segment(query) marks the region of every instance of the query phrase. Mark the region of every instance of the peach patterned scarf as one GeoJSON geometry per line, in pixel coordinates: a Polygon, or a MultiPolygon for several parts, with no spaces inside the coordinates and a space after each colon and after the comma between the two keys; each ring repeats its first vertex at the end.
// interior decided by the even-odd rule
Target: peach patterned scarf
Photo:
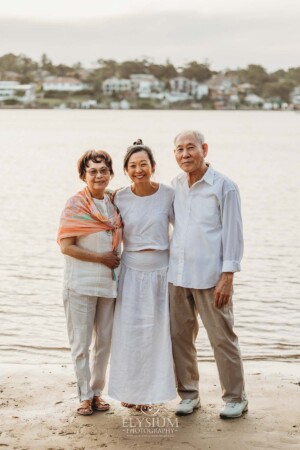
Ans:
{"type": "Polygon", "coordinates": [[[82,236],[101,231],[111,230],[113,234],[112,247],[112,251],[117,249],[121,239],[121,229],[123,225],[120,214],[115,206],[114,223],[109,221],[108,217],[101,215],[93,201],[90,193],[87,187],[86,187],[68,200],[62,213],[58,233],[57,242],[60,244],[61,239],[69,237],[73,237],[82,236]]]}

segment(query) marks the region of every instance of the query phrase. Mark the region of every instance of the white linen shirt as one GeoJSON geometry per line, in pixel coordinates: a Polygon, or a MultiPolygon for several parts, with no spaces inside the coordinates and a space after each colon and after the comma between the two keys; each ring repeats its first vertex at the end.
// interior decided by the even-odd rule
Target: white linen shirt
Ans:
{"type": "Polygon", "coordinates": [[[237,185],[222,174],[216,171],[209,165],[207,171],[201,179],[189,187],[186,173],[182,173],[171,182],[175,190],[174,210],[175,216],[174,230],[170,248],[170,257],[168,277],[168,281],[177,286],[181,286],[186,288],[205,289],[216,286],[222,272],[235,272],[241,270],[240,264],[243,252],[243,239],[240,197],[237,185]]]}
{"type": "Polygon", "coordinates": [[[172,187],[159,183],[159,189],[154,194],[147,196],[138,196],[133,193],[130,186],[117,191],[115,198],[115,203],[119,210],[124,224],[123,233],[123,245],[125,251],[139,251],[147,249],[161,250],[165,250],[169,248],[169,218],[172,213],[174,196],[174,191],[172,187]]]}
{"type": "MultiPolygon", "coordinates": [[[[65,255],[64,289],[71,289],[79,294],[93,296],[109,298],[116,298],[117,292],[117,281],[112,279],[112,270],[104,264],[79,260],[79,259],[65,255]]],[[[100,253],[108,252],[112,252],[112,232],[109,230],[89,234],[82,236],[76,238],[76,245],[84,249],[100,253]]],[[[93,201],[102,215],[108,216],[112,223],[114,220],[114,207],[106,194],[103,200],[93,198],[93,201]]],[[[114,269],[117,279],[119,272],[119,268],[114,269]]]]}

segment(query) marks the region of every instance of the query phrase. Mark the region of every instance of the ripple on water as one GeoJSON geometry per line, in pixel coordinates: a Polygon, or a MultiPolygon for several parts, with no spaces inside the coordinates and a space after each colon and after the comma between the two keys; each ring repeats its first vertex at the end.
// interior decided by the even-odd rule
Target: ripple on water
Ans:
{"type": "MultiPolygon", "coordinates": [[[[0,129],[2,144],[0,159],[3,188],[0,193],[1,208],[0,229],[6,232],[0,236],[0,277],[1,281],[0,302],[0,357],[3,362],[57,362],[65,364],[71,362],[68,345],[61,291],[63,272],[63,259],[56,241],[57,225],[65,200],[82,187],[76,172],[77,159],[83,151],[98,142],[100,147],[109,148],[114,157],[116,175],[112,183],[113,188],[128,183],[122,174],[122,163],[124,148],[132,139],[132,123],[149,143],[156,145],[157,179],[169,182],[178,171],[175,161],[168,151],[172,138],[169,132],[172,123],[172,133],[184,128],[198,127],[199,119],[204,121],[210,144],[210,160],[214,167],[236,180],[241,190],[245,239],[245,253],[242,265],[242,272],[236,275],[234,300],[235,322],[244,359],[298,359],[300,352],[300,316],[299,307],[300,289],[299,270],[300,235],[296,224],[300,224],[300,208],[296,208],[300,183],[298,172],[300,140],[299,116],[292,113],[276,113],[242,112],[244,114],[212,112],[147,111],[113,112],[108,116],[105,111],[89,112],[21,111],[0,111],[0,129]],[[282,164],[275,164],[282,152],[285,147],[284,169],[289,175],[287,182],[278,183],[282,178],[282,164]],[[24,172],[26,177],[21,190],[15,190],[15,179],[24,179],[24,172]],[[159,123],[159,131],[154,132],[148,123],[159,123]],[[123,125],[122,132],[116,133],[115,126],[121,121],[123,125]],[[221,124],[221,131],[216,134],[216,121],[221,124]],[[242,130],[237,143],[235,129],[242,130]],[[22,134],[22,145],[14,137],[22,134]],[[281,133],[273,134],[280,127],[281,133]]],[[[201,323],[196,346],[200,360],[213,360],[212,351],[201,323]]]]}

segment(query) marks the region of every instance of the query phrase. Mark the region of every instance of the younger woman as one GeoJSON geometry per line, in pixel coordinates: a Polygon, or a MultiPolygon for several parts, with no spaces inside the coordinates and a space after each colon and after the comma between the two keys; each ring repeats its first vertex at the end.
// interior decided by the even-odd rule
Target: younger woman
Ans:
{"type": "Polygon", "coordinates": [[[115,198],[115,203],[120,211],[124,225],[123,236],[124,249],[121,260],[121,268],[113,329],[112,350],[110,369],[109,394],[112,398],[122,401],[123,406],[146,409],[149,404],[162,403],[176,397],[169,323],[169,309],[167,289],[167,280],[169,237],[169,219],[172,209],[174,193],[172,188],[152,180],[156,164],[151,150],[139,140],[129,147],[124,159],[124,169],[132,181],[132,185],[117,191],[115,198]]]}

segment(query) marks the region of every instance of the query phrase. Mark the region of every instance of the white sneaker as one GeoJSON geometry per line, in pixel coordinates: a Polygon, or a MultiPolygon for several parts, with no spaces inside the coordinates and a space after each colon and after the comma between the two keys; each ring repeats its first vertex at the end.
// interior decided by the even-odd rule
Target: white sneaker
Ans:
{"type": "Polygon", "coordinates": [[[222,410],[220,412],[220,417],[223,418],[237,418],[242,416],[242,414],[248,410],[248,402],[247,400],[243,400],[243,401],[238,403],[236,402],[230,402],[226,403],[222,410]]]}
{"type": "Polygon", "coordinates": [[[193,409],[197,409],[201,407],[199,397],[195,399],[184,399],[179,403],[175,412],[175,414],[180,416],[182,415],[186,415],[190,414],[195,410],[193,409]]]}

